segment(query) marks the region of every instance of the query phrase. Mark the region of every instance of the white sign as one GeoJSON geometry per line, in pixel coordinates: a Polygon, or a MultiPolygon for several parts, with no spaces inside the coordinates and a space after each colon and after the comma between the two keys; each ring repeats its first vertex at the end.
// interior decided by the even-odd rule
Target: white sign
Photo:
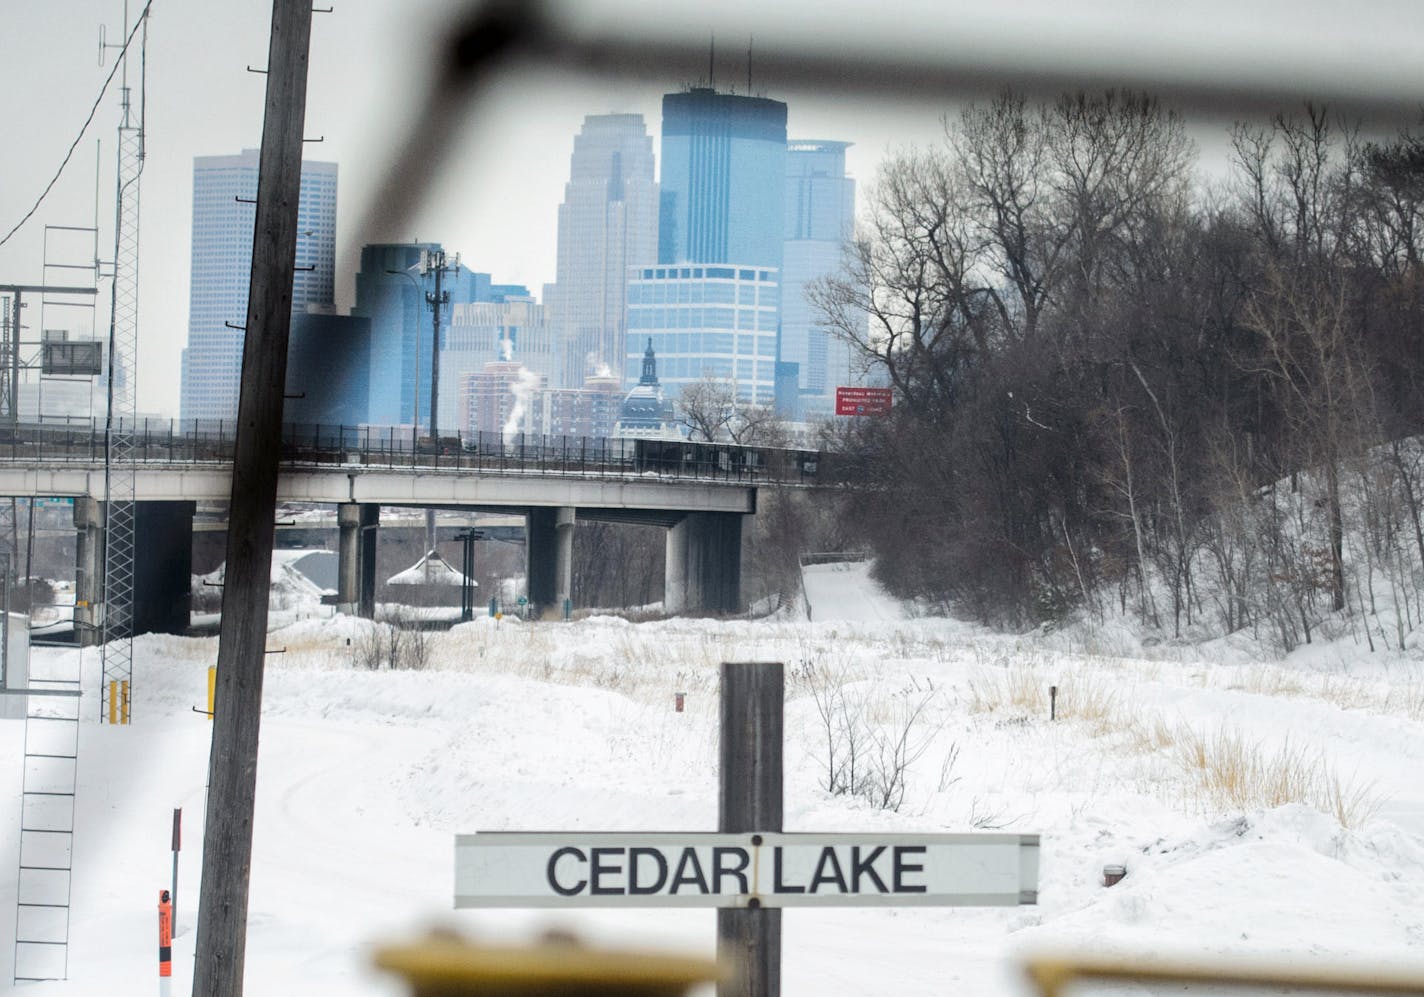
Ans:
{"type": "Polygon", "coordinates": [[[700,907],[879,906],[883,905],[994,906],[1036,903],[1039,837],[1031,834],[767,834],[485,832],[457,836],[455,850],[455,907],[617,906],[700,907]]]}

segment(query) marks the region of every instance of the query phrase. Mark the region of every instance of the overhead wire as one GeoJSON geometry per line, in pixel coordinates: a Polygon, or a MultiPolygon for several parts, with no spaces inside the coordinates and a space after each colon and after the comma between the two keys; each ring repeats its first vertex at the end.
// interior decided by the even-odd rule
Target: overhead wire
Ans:
{"type": "Polygon", "coordinates": [[[5,245],[35,214],[58,182],[90,125],[112,82],[122,65],[130,45],[144,24],[154,0],[147,0],[133,27],[125,40],[120,53],[102,86],[82,126],[67,151],[54,175],[29,210],[20,219],[0,240],[0,248],[5,245]]]}

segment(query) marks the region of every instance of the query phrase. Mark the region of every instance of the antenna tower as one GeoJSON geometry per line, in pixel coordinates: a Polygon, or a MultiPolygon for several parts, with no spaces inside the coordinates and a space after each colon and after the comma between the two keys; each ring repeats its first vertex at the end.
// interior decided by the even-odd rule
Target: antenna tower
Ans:
{"type": "MultiPolygon", "coordinates": [[[[140,36],[137,107],[128,81],[127,48],[121,56],[124,62],[118,147],[115,241],[109,338],[108,392],[106,421],[104,610],[102,624],[101,722],[129,722],[133,660],[135,544],[135,489],[134,438],[135,434],[140,181],[144,160],[144,51],[146,47],[147,15],[137,30],[140,36]]],[[[126,1],[124,37],[129,38],[128,10],[126,1]]]]}

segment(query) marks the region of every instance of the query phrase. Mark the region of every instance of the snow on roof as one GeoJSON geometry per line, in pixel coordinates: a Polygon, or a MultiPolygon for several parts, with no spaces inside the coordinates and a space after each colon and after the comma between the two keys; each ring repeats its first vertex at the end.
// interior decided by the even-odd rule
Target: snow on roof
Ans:
{"type": "MultiPolygon", "coordinates": [[[[438,552],[431,550],[411,567],[389,578],[386,584],[393,585],[441,585],[460,586],[467,581],[466,576],[443,561],[438,552]]],[[[469,584],[477,587],[477,583],[472,579],[468,579],[469,584]]]]}

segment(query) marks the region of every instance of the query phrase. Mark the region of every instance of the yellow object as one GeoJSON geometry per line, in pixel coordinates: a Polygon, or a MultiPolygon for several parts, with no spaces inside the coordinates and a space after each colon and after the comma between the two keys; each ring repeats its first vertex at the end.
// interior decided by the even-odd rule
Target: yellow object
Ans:
{"type": "Polygon", "coordinates": [[[211,721],[215,714],[216,666],[209,666],[207,673],[207,715],[211,721]]]}
{"type": "Polygon", "coordinates": [[[1206,993],[1221,992],[1217,988],[1230,988],[1233,993],[1246,986],[1277,993],[1282,988],[1314,992],[1373,994],[1424,994],[1424,969],[1388,971],[1375,967],[1347,967],[1334,963],[1311,966],[1308,960],[1279,963],[1236,961],[1195,962],[1099,960],[1072,957],[1042,956],[1031,958],[1024,969],[1042,997],[1055,997],[1081,991],[1072,989],[1086,982],[1128,982],[1142,984],[1204,984],[1206,993]]]}
{"type": "Polygon", "coordinates": [[[567,940],[520,947],[476,945],[454,938],[436,937],[413,944],[383,948],[375,954],[375,965],[404,977],[412,985],[414,997],[548,997],[678,997],[696,984],[720,979],[719,969],[714,961],[666,954],[586,949],[567,940]]]}
{"type": "Polygon", "coordinates": [[[110,680],[108,694],[108,724],[129,724],[129,684],[127,680],[110,680]]]}

